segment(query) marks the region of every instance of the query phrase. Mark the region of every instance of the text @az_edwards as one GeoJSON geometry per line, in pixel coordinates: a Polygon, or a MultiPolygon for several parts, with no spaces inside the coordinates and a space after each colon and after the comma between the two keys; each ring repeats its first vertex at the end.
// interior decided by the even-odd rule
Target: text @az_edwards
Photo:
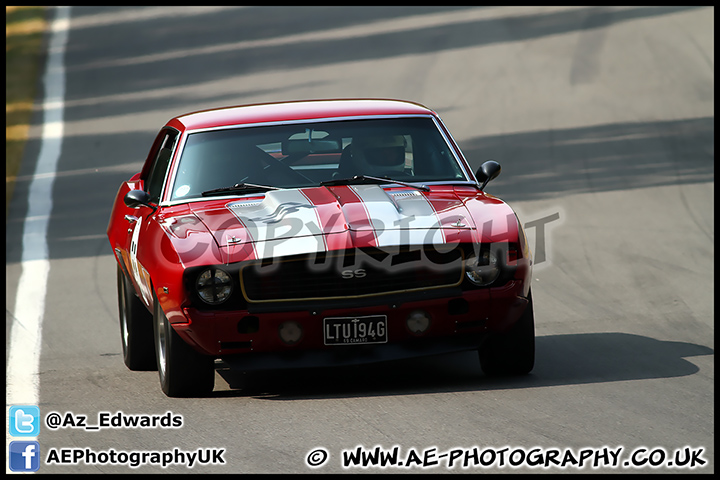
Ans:
{"type": "Polygon", "coordinates": [[[121,411],[113,412],[99,411],[95,423],[85,415],[68,412],[63,413],[51,412],[46,415],[45,422],[46,427],[52,430],[69,428],[90,431],[95,431],[103,429],[132,429],[136,428],[145,429],[175,429],[183,427],[183,416],[169,411],[162,415],[134,414],[126,414],[121,411]]]}

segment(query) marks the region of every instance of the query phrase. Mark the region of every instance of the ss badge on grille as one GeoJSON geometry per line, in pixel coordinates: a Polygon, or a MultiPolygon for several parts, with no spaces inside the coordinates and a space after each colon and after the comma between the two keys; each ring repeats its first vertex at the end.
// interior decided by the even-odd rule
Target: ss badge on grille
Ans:
{"type": "Polygon", "coordinates": [[[365,269],[358,269],[356,270],[346,270],[342,271],[342,279],[363,278],[367,276],[365,269]]]}

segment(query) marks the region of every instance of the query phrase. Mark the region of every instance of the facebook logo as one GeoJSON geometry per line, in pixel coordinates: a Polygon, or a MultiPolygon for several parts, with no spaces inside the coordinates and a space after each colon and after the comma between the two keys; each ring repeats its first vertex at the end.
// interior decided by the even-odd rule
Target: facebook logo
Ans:
{"type": "Polygon", "coordinates": [[[9,449],[9,467],[12,472],[34,472],[38,470],[40,465],[40,447],[38,442],[34,441],[16,441],[10,442],[9,449]]]}
{"type": "Polygon", "coordinates": [[[9,414],[9,431],[11,436],[37,437],[40,429],[40,412],[38,406],[25,405],[10,407],[9,414]]]}

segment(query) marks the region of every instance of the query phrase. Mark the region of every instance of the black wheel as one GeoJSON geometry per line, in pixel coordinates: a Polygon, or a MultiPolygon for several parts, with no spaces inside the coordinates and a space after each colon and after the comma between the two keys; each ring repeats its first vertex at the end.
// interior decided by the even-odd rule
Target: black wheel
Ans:
{"type": "Polygon", "coordinates": [[[125,275],[122,269],[118,264],[117,269],[117,285],[119,318],[124,362],[129,369],[135,371],[146,371],[157,370],[153,335],[153,316],[135,294],[129,279],[125,275]]]}
{"type": "Polygon", "coordinates": [[[213,390],[215,373],[213,357],[203,355],[197,352],[180,337],[170,325],[162,309],[156,296],[154,294],[154,308],[155,348],[160,382],[162,390],[169,397],[205,396],[213,390]]]}
{"type": "Polygon", "coordinates": [[[523,375],[529,373],[534,368],[535,348],[535,336],[532,294],[527,295],[529,301],[524,312],[518,321],[508,332],[492,334],[486,338],[479,349],[480,366],[485,374],[494,376],[505,375],[523,375]]]}

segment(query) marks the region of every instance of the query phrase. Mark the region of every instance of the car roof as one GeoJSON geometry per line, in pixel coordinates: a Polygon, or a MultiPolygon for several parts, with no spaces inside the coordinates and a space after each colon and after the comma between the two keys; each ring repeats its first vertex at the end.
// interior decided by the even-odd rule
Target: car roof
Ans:
{"type": "Polygon", "coordinates": [[[406,101],[385,99],[335,99],[331,100],[313,100],[258,104],[228,107],[206,110],[185,114],[172,119],[166,124],[181,130],[193,130],[237,125],[306,120],[311,119],[353,117],[389,115],[435,115],[433,111],[420,104],[406,101]]]}

